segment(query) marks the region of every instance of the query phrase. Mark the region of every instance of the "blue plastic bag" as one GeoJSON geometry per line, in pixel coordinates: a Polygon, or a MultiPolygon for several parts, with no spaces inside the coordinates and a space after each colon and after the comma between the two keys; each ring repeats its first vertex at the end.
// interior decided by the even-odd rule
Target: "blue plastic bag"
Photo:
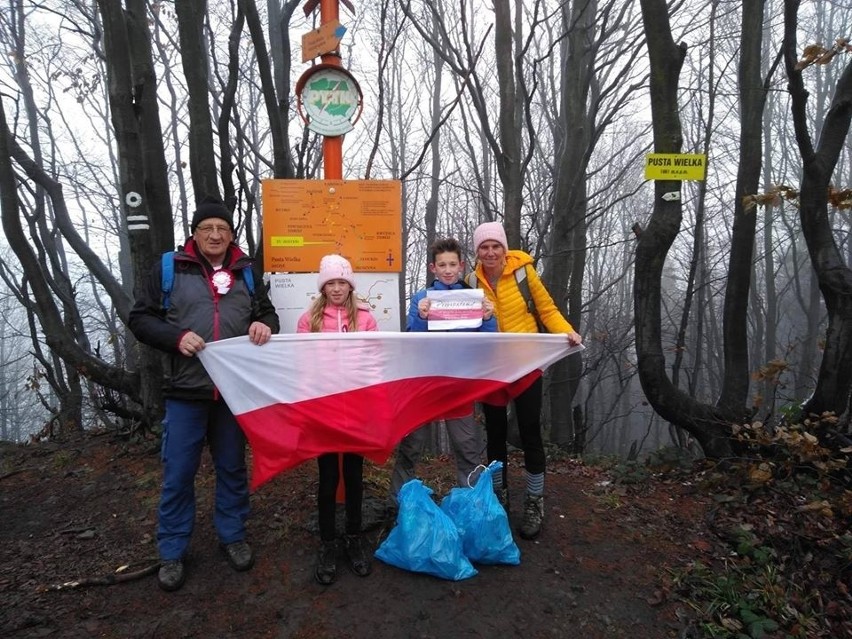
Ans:
{"type": "Polygon", "coordinates": [[[441,508],[455,524],[461,537],[464,553],[470,561],[485,564],[503,564],[516,565],[520,563],[520,550],[514,541],[506,512],[498,500],[492,485],[492,474],[502,471],[502,462],[494,460],[481,474],[475,486],[471,488],[454,487],[441,503],[441,508]]]}
{"type": "Polygon", "coordinates": [[[432,490],[424,486],[421,480],[413,479],[404,484],[398,494],[399,511],[396,524],[374,555],[383,562],[409,571],[426,573],[440,578],[457,581],[475,576],[477,571],[463,553],[461,540],[454,524],[431,499],[432,490]]]}

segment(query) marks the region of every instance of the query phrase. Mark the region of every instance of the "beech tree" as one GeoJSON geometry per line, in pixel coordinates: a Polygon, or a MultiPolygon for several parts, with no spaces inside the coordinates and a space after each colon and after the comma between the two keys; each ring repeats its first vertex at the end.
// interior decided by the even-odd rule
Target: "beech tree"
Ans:
{"type": "MultiPolygon", "coordinates": [[[[182,175],[180,163],[172,164],[164,140],[173,139],[176,154],[188,138],[192,198],[222,194],[233,209],[239,201],[245,214],[245,236],[254,248],[252,215],[257,208],[258,160],[245,161],[244,148],[261,157],[265,149],[260,141],[249,138],[232,106],[239,74],[242,28],[250,33],[248,48],[254,47],[266,119],[272,123],[270,163],[276,176],[293,175],[286,128],[290,115],[287,99],[278,100],[258,10],[252,0],[242,0],[232,21],[233,58],[229,59],[230,74],[219,84],[207,73],[213,43],[206,30],[210,15],[205,1],[178,3],[176,14],[163,5],[150,6],[141,0],[127,0],[121,3],[100,1],[93,6],[69,3],[26,12],[23,1],[14,2],[2,25],[7,45],[17,51],[14,94],[27,106],[26,117],[8,125],[9,95],[0,95],[0,172],[4,177],[2,211],[6,240],[19,262],[5,279],[31,314],[34,353],[59,402],[58,421],[73,430],[82,428],[84,395],[91,411],[106,410],[131,424],[148,426],[157,422],[161,412],[159,355],[147,348],[136,349],[122,325],[131,307],[133,289],[146,277],[157,254],[175,247],[171,173],[182,175]],[[91,53],[69,74],[81,105],[87,105],[92,93],[108,98],[111,125],[100,139],[115,157],[114,183],[102,185],[113,193],[104,218],[110,218],[109,207],[116,210],[113,244],[120,246],[120,268],[114,268],[111,248],[100,254],[89,245],[89,229],[70,210],[63,187],[65,168],[49,161],[41,146],[51,123],[50,113],[39,111],[29,80],[27,30],[32,14],[57,19],[78,46],[90,46],[91,53]],[[175,107],[166,133],[160,123],[160,100],[152,44],[160,60],[178,40],[163,33],[174,24],[178,29],[184,72],[180,78],[169,71],[167,86],[175,107]],[[92,288],[92,306],[100,311],[110,347],[103,348],[101,331],[94,344],[83,316],[85,302],[69,277],[69,268],[80,261],[86,270],[84,279],[92,288]],[[213,126],[211,94],[221,118],[213,126]],[[47,344],[50,353],[39,354],[42,342],[47,344]],[[187,120],[180,114],[186,103],[187,120]],[[74,253],[66,260],[65,247],[74,253]]],[[[276,7],[279,20],[288,20],[298,3],[290,0],[276,7]]],[[[289,47],[278,57],[280,78],[289,77],[289,47]]],[[[195,202],[185,202],[189,190],[181,187],[184,226],[195,202]]],[[[278,43],[288,31],[288,23],[278,21],[273,32],[278,43]]],[[[83,216],[92,216],[84,201],[83,216]]],[[[279,84],[289,92],[289,79],[279,84]]],[[[55,86],[44,81],[48,93],[55,86]]]]}
{"type": "MultiPolygon", "coordinates": [[[[679,231],[682,216],[681,183],[667,180],[655,180],[653,211],[647,226],[641,233],[637,244],[634,294],[636,339],[639,374],[645,395],[659,415],[693,435],[707,456],[719,457],[731,452],[730,425],[746,420],[749,372],[746,340],[746,309],[751,276],[754,238],[754,218],[742,219],[742,195],[756,190],[760,169],[760,126],[766,86],[760,80],[760,42],[753,34],[762,32],[763,0],[743,2],[743,25],[739,69],[741,112],[740,154],[731,248],[724,317],[724,340],[725,364],[721,394],[715,406],[699,402],[690,394],[676,387],[666,373],[666,360],[662,346],[660,305],[662,269],[670,248],[679,231]]],[[[687,49],[685,44],[676,45],[672,38],[666,3],[659,0],[641,0],[642,10],[651,67],[651,100],[655,151],[659,153],[679,153],[683,144],[679,109],[678,80],[687,49]]]]}
{"type": "Polygon", "coordinates": [[[15,3],[10,14],[11,19],[4,34],[15,48],[16,79],[22,102],[26,108],[26,138],[19,142],[6,120],[6,100],[0,95],[0,136],[3,140],[3,151],[0,155],[0,170],[7,181],[2,190],[2,214],[6,240],[19,262],[22,274],[19,279],[6,278],[28,312],[35,357],[42,367],[40,373],[53,389],[58,405],[50,409],[63,432],[82,430],[83,380],[88,380],[128,396],[136,395],[138,376],[102,358],[97,352],[99,345],[91,343],[77,298],[79,293],[71,282],[64,246],[70,246],[89,271],[101,281],[104,290],[123,318],[129,310],[129,297],[101,258],[78,232],[72,220],[60,182],[55,176],[57,167],[48,160],[53,154],[42,153],[41,123],[49,121],[48,115],[37,108],[27,60],[27,25],[21,3],[15,3]],[[40,345],[42,336],[50,352],[42,352],[40,345]],[[33,198],[20,196],[32,192],[33,198]]]}
{"type": "MultiPolygon", "coordinates": [[[[848,364],[852,355],[852,271],[846,258],[838,247],[829,217],[829,203],[836,188],[831,184],[837,162],[848,139],[852,114],[852,60],[846,60],[818,138],[818,143],[814,145],[808,126],[806,113],[808,93],[804,87],[803,75],[811,64],[817,61],[843,63],[842,58],[850,56],[852,49],[845,40],[839,39],[831,49],[818,46],[807,47],[800,59],[797,47],[798,0],[785,0],[784,58],[791,99],[791,110],[797,144],[802,161],[803,171],[799,193],[799,212],[803,232],[828,315],[828,325],[822,359],[814,392],[804,405],[804,412],[819,415],[827,411],[840,415],[848,412],[852,385],[852,368],[848,364]]],[[[842,195],[833,201],[838,204],[844,201],[842,195]]]]}
{"type": "MultiPolygon", "coordinates": [[[[761,68],[761,52],[754,34],[762,31],[764,2],[743,3],[739,63],[740,142],[725,295],[722,337],[724,364],[720,369],[722,385],[715,405],[703,403],[677,389],[665,374],[666,359],[661,344],[658,283],[665,259],[680,226],[682,206],[677,198],[662,196],[680,191],[679,183],[656,181],[652,216],[637,245],[635,292],[637,347],[640,377],[646,397],[662,417],[693,435],[708,456],[724,456],[733,449],[729,437],[732,425],[751,418],[753,408],[747,404],[751,376],[749,353],[761,352],[749,339],[748,311],[758,307],[753,298],[751,279],[759,262],[754,256],[756,218],[749,204],[759,188],[763,145],[759,132],[770,77],[779,58],[761,68]]],[[[830,319],[816,391],[805,404],[806,412],[846,412],[851,382],[848,367],[842,364],[849,355],[848,269],[829,221],[830,181],[849,131],[850,70],[848,66],[838,80],[817,148],[813,148],[808,130],[805,102],[807,95],[801,77],[805,63],[799,63],[795,50],[798,2],[785,2],[784,56],[790,88],[796,138],[805,170],[798,196],[802,228],[830,319]]],[[[666,23],[658,18],[665,13],[664,3],[642,0],[652,71],[651,89],[655,150],[662,152],[680,152],[682,140],[679,117],[677,83],[686,49],[685,45],[676,46],[666,23]]],[[[839,41],[834,50],[812,49],[813,60],[825,55],[824,61],[846,50],[846,41],[839,41]]],[[[777,378],[779,364],[773,360],[761,369],[761,375],[777,378]]],[[[804,301],[812,313],[819,305],[804,301]]],[[[773,271],[772,259],[766,260],[767,271],[773,271]]],[[[841,194],[834,205],[841,205],[841,194]]],[[[767,244],[767,253],[775,249],[767,244]]]]}
{"type": "MultiPolygon", "coordinates": [[[[588,228],[590,224],[588,171],[599,139],[642,85],[642,79],[633,77],[636,68],[632,63],[641,51],[639,44],[625,51],[627,60],[605,55],[601,53],[615,33],[636,30],[636,19],[629,4],[612,2],[600,3],[596,0],[576,0],[562,5],[560,28],[562,43],[560,61],[559,113],[555,125],[555,155],[552,159],[554,183],[551,208],[552,218],[547,245],[543,279],[557,304],[575,328],[582,331],[582,318],[585,270],[588,257],[588,228]]],[[[573,409],[583,367],[583,358],[578,355],[560,361],[550,369],[551,439],[579,454],[583,451],[585,439],[582,415],[573,409]],[[575,415],[581,419],[581,424],[574,424],[575,415]]]]}

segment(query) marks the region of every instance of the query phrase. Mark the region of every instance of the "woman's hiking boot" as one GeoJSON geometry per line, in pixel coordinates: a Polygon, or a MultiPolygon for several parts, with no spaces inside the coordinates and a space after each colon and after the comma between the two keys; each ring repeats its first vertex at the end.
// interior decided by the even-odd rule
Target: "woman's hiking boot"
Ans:
{"type": "Polygon", "coordinates": [[[371,560],[371,555],[363,535],[357,534],[348,534],[343,537],[344,543],[344,549],[353,572],[359,576],[364,577],[370,574],[372,569],[371,560]]]}
{"type": "Polygon", "coordinates": [[[544,516],[544,512],[543,495],[534,495],[527,492],[524,502],[524,512],[522,522],[519,530],[521,538],[529,540],[534,539],[540,534],[544,516]]]}
{"type": "Polygon", "coordinates": [[[327,541],[323,540],[321,543],[317,556],[317,561],[315,571],[315,578],[317,582],[323,585],[331,585],[336,579],[337,544],[336,540],[327,541]]]}

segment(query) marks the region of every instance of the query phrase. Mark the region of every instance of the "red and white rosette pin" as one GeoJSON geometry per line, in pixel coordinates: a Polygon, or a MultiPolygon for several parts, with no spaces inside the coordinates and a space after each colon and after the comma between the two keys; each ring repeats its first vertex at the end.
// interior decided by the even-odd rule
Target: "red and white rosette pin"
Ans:
{"type": "Polygon", "coordinates": [[[223,296],[229,292],[234,283],[235,279],[232,273],[224,269],[220,269],[213,274],[211,280],[216,293],[223,296]]]}

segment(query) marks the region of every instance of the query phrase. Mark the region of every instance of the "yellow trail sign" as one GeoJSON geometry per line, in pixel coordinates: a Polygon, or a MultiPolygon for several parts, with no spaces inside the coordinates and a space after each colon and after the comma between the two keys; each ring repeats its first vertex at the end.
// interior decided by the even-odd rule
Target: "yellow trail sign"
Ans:
{"type": "Polygon", "coordinates": [[[646,155],[645,170],[645,179],[652,180],[694,180],[701,181],[705,180],[706,170],[706,154],[663,154],[655,153],[646,155]]]}

